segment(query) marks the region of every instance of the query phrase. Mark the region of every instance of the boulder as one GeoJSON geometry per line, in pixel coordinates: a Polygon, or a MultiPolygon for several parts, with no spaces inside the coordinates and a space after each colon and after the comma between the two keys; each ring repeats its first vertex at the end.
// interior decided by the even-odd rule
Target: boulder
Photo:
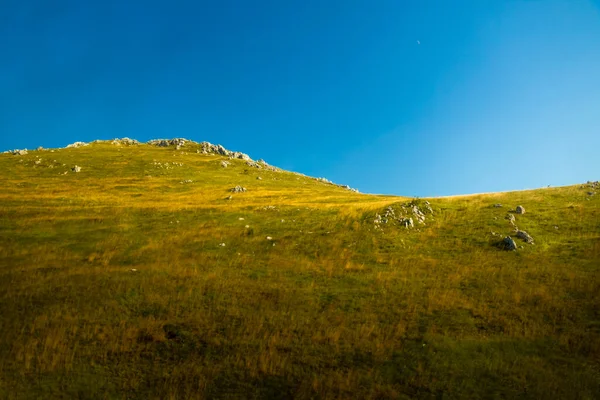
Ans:
{"type": "Polygon", "coordinates": [[[220,165],[222,166],[220,167],[226,168],[231,164],[227,161],[221,161],[220,165]]]}
{"type": "Polygon", "coordinates": [[[495,208],[499,208],[503,207],[503,205],[499,203],[497,203],[492,206],[495,208]]]}
{"type": "Polygon", "coordinates": [[[514,240],[509,236],[508,236],[504,238],[501,243],[501,246],[504,250],[513,251],[517,249],[517,246],[514,240]]]}
{"type": "Polygon", "coordinates": [[[71,169],[72,171],[77,173],[81,171],[81,167],[77,165],[76,165],[71,169]]]}
{"type": "Polygon", "coordinates": [[[526,243],[533,244],[534,242],[533,238],[526,232],[521,230],[518,230],[516,234],[517,237],[525,241],[526,243]]]}
{"type": "Polygon", "coordinates": [[[519,214],[524,214],[525,212],[525,210],[523,206],[520,205],[516,207],[516,213],[519,214]]]}

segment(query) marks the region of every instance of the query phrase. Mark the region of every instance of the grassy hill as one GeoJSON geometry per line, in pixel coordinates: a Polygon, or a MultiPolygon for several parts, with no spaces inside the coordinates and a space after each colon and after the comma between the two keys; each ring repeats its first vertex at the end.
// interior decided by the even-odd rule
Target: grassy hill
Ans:
{"type": "Polygon", "coordinates": [[[420,199],[362,194],[294,173],[250,166],[245,160],[198,152],[202,146],[189,142],[185,146],[117,145],[106,142],[75,148],[34,151],[21,155],[0,153],[0,398],[178,399],[183,398],[365,398],[472,398],[594,399],[600,392],[600,195],[588,195],[590,185],[449,198],[420,199]],[[535,239],[533,246],[515,237],[506,215],[515,215],[515,224],[535,239]],[[519,250],[507,251],[497,246],[506,235],[513,235],[519,250]],[[422,210],[426,222],[420,225],[412,208],[422,210]],[[248,189],[243,193],[229,192],[237,184],[248,189]],[[524,206],[526,214],[513,214],[516,205],[524,206]],[[408,217],[413,218],[414,228],[402,226],[408,217]]]}

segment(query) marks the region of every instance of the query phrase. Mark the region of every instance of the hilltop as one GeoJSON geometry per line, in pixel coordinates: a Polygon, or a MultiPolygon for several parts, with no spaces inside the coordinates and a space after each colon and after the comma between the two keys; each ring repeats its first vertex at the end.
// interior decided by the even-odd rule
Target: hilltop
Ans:
{"type": "Polygon", "coordinates": [[[559,188],[446,198],[421,199],[363,194],[345,186],[283,170],[222,146],[179,139],[157,139],[144,144],[128,138],[88,143],[78,142],[61,149],[13,150],[0,156],[0,345],[0,398],[10,398],[398,398],[596,398],[600,384],[600,183],[594,182],[559,188]]]}

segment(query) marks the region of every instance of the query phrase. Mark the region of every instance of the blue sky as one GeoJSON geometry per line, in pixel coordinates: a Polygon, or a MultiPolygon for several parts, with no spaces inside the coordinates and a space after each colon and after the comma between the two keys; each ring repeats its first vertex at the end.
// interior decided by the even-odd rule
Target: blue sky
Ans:
{"type": "Polygon", "coordinates": [[[154,138],[181,137],[220,144],[287,169],[330,179],[372,193],[430,196],[510,190],[570,184],[600,178],[600,8],[598,2],[572,0],[562,1],[382,1],[147,1],[3,0],[0,16],[0,149],[47,147],[61,147],[72,142],[128,136],[144,141],[154,138]]]}

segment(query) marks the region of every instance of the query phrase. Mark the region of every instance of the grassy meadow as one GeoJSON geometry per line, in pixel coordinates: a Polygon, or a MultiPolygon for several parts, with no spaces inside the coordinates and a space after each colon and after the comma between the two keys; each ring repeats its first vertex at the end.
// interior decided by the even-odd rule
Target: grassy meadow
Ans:
{"type": "Polygon", "coordinates": [[[411,230],[392,223],[375,225],[373,219],[390,205],[397,210],[414,199],[359,194],[297,174],[253,168],[241,160],[196,153],[197,145],[161,148],[148,145],[123,146],[101,143],[79,148],[31,151],[26,155],[0,155],[0,399],[226,399],[479,399],[600,399],[600,193],[590,197],[587,184],[508,193],[428,199],[434,212],[411,230]],[[505,252],[496,245],[513,230],[505,216],[521,204],[527,213],[516,216],[516,225],[535,238],[534,246],[514,237],[521,249],[505,252]],[[236,184],[247,188],[247,193],[230,193],[236,184]],[[74,165],[82,166],[79,173],[70,172],[74,165]],[[232,162],[226,169],[221,166],[223,159],[232,162]]]}

